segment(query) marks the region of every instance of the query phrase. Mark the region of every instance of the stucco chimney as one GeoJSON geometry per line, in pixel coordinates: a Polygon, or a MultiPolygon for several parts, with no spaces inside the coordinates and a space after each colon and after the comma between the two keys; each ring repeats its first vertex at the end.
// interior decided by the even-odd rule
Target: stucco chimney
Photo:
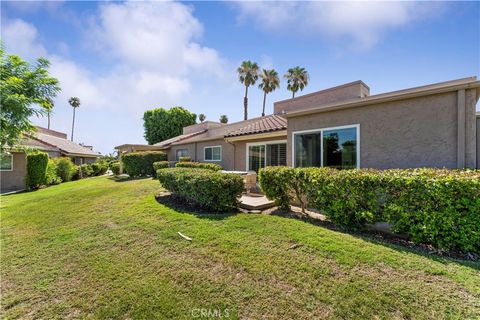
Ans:
{"type": "Polygon", "coordinates": [[[360,80],[353,82],[330,88],[312,93],[290,99],[277,102],[274,103],[274,114],[282,114],[297,110],[311,108],[333,103],[366,97],[370,95],[370,89],[365,83],[360,80]]]}

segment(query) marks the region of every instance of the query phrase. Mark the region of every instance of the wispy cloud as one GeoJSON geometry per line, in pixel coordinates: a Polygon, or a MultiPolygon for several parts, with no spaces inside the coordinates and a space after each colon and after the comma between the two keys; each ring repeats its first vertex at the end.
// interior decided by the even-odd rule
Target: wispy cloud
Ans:
{"type": "Polygon", "coordinates": [[[318,36],[328,38],[344,39],[348,47],[363,50],[369,49],[379,42],[388,32],[394,29],[406,26],[417,21],[437,16],[444,12],[445,3],[419,2],[397,2],[389,1],[381,2],[377,1],[367,2],[358,1],[348,2],[253,2],[246,1],[233,4],[238,8],[238,22],[243,23],[254,23],[258,29],[277,33],[282,33],[286,35],[318,36]]]}

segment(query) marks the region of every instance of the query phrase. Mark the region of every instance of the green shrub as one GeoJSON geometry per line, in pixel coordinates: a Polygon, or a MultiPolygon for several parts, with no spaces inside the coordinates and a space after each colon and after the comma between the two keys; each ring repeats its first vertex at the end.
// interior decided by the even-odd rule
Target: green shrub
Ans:
{"type": "Polygon", "coordinates": [[[82,178],[81,175],[80,166],[74,165],[73,170],[72,169],[73,173],[71,180],[73,181],[78,180],[82,178]]]}
{"type": "Polygon", "coordinates": [[[96,162],[91,164],[91,167],[93,171],[93,175],[96,176],[102,175],[105,174],[108,169],[108,167],[106,163],[98,162],[96,162]]]}
{"type": "Polygon", "coordinates": [[[27,162],[26,169],[27,173],[25,178],[27,188],[31,189],[35,189],[39,187],[45,183],[46,178],[46,174],[48,163],[48,154],[44,152],[36,152],[27,155],[27,162]]]}
{"type": "Polygon", "coordinates": [[[58,184],[62,182],[61,178],[57,175],[57,167],[56,163],[53,159],[49,159],[48,162],[46,173],[45,182],[46,185],[53,185],[58,184]]]}
{"type": "Polygon", "coordinates": [[[111,169],[113,174],[115,175],[119,175],[120,173],[120,164],[119,162],[115,162],[110,165],[110,169],[111,169]]]}
{"type": "Polygon", "coordinates": [[[190,162],[177,162],[175,166],[178,167],[189,168],[193,168],[206,169],[216,171],[222,170],[222,168],[220,165],[211,163],[190,162]]]}
{"type": "Polygon", "coordinates": [[[190,156],[181,156],[183,157],[179,157],[178,161],[181,162],[190,162],[192,161],[190,156]]]}
{"type": "Polygon", "coordinates": [[[432,244],[443,249],[458,249],[466,251],[480,252],[480,170],[468,170],[464,171],[440,169],[377,170],[365,169],[341,170],[325,168],[302,168],[268,167],[259,171],[259,177],[261,188],[269,199],[274,199],[280,207],[287,208],[298,191],[300,197],[308,200],[308,205],[321,211],[334,223],[349,228],[361,228],[367,223],[385,221],[392,224],[394,231],[408,234],[413,241],[432,244]]]}
{"type": "Polygon", "coordinates": [[[70,158],[62,157],[61,158],[57,158],[55,159],[57,176],[59,176],[63,182],[71,181],[73,177],[76,172],[76,167],[70,158]]]}
{"type": "Polygon", "coordinates": [[[84,165],[80,165],[80,174],[81,178],[85,178],[90,177],[94,175],[94,170],[92,166],[93,165],[87,164],[82,164],[84,165]]]}
{"type": "Polygon", "coordinates": [[[180,197],[190,204],[198,206],[214,211],[224,211],[233,209],[237,206],[238,198],[241,196],[244,186],[242,177],[238,175],[218,172],[214,172],[204,169],[178,168],[170,168],[166,169],[161,169],[156,172],[162,186],[174,194],[180,197]]]}
{"type": "Polygon", "coordinates": [[[167,161],[167,156],[164,152],[156,151],[150,151],[146,152],[134,152],[122,155],[122,160],[124,167],[125,172],[129,174],[131,177],[146,176],[154,176],[155,172],[153,166],[153,162],[163,161],[167,161]]]}
{"type": "Polygon", "coordinates": [[[154,162],[153,165],[155,172],[160,169],[168,168],[169,166],[169,161],[157,161],[159,162],[154,162]]]}

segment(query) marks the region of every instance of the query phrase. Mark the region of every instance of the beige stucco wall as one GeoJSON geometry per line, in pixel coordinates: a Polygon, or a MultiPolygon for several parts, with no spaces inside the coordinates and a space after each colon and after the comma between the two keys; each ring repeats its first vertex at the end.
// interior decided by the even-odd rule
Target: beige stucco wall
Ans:
{"type": "Polygon", "coordinates": [[[476,118],[476,140],[477,162],[477,169],[480,169],[480,115],[477,115],[476,118]]]}
{"type": "MultiPolygon", "coordinates": [[[[294,131],[360,124],[360,167],[365,168],[379,168],[442,167],[455,168],[457,164],[457,92],[447,93],[392,102],[288,118],[288,147],[287,162],[291,165],[292,161],[291,140],[294,131]]],[[[467,130],[465,142],[469,145],[468,150],[472,149],[470,140],[472,132],[467,130]]],[[[471,154],[466,154],[468,158],[471,162],[471,154]]],[[[468,107],[467,114],[474,105],[468,107]]]]}
{"type": "Polygon", "coordinates": [[[22,152],[12,152],[13,158],[13,171],[0,171],[1,193],[25,189],[26,162],[26,154],[22,152]]]}
{"type": "Polygon", "coordinates": [[[170,148],[168,152],[168,161],[176,161],[175,154],[176,156],[176,150],[181,149],[187,149],[192,161],[214,163],[221,165],[223,169],[228,170],[233,170],[234,156],[234,149],[233,145],[227,142],[223,139],[215,139],[217,140],[212,140],[194,143],[185,144],[181,145],[175,145],[170,148]],[[222,161],[204,161],[204,148],[209,146],[222,146],[222,161]]]}

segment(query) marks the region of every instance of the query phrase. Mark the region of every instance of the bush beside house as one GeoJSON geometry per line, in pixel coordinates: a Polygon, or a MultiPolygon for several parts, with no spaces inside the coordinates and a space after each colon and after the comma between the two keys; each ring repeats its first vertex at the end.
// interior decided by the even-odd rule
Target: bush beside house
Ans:
{"type": "Polygon", "coordinates": [[[48,162],[48,154],[44,152],[36,152],[27,155],[26,176],[26,185],[28,189],[36,189],[43,185],[45,181],[46,177],[48,162]]]}
{"type": "Polygon", "coordinates": [[[57,167],[55,162],[53,159],[49,159],[48,162],[45,180],[44,184],[47,185],[53,185],[58,184],[62,182],[62,180],[57,174],[57,167]]]}
{"type": "Polygon", "coordinates": [[[73,177],[77,171],[78,170],[76,165],[72,162],[70,158],[62,157],[61,158],[57,158],[54,160],[56,164],[56,170],[57,174],[61,179],[63,182],[67,182],[72,180],[73,177]]]}
{"type": "Polygon", "coordinates": [[[120,163],[118,162],[114,162],[109,165],[110,167],[110,169],[114,175],[119,175],[120,173],[120,163]]]}
{"type": "Polygon", "coordinates": [[[145,176],[154,176],[155,172],[153,166],[153,162],[163,161],[167,161],[167,156],[164,152],[158,151],[148,151],[146,152],[134,152],[122,155],[122,160],[124,167],[126,173],[132,177],[145,176]]]}
{"type": "Polygon", "coordinates": [[[170,164],[169,161],[157,161],[159,162],[154,162],[153,165],[155,172],[160,169],[168,168],[170,164]]]}
{"type": "Polygon", "coordinates": [[[191,168],[206,169],[216,171],[222,170],[222,168],[220,165],[211,163],[190,162],[189,162],[177,162],[175,165],[176,167],[191,168]]]}
{"type": "Polygon", "coordinates": [[[307,202],[310,207],[320,210],[336,224],[349,228],[361,228],[367,223],[386,221],[392,225],[394,231],[408,234],[414,242],[429,243],[443,249],[457,249],[480,253],[480,171],[470,170],[423,169],[393,170],[372,170],[368,169],[340,170],[325,168],[303,168],[269,167],[259,171],[260,186],[268,198],[273,199],[285,210],[293,200],[307,202]],[[304,187],[299,189],[299,185],[304,187]]]}
{"type": "Polygon", "coordinates": [[[214,211],[225,211],[230,210],[236,207],[244,187],[243,180],[239,175],[217,172],[212,172],[212,170],[202,169],[180,168],[169,168],[157,170],[157,176],[163,187],[190,204],[214,211]]]}

